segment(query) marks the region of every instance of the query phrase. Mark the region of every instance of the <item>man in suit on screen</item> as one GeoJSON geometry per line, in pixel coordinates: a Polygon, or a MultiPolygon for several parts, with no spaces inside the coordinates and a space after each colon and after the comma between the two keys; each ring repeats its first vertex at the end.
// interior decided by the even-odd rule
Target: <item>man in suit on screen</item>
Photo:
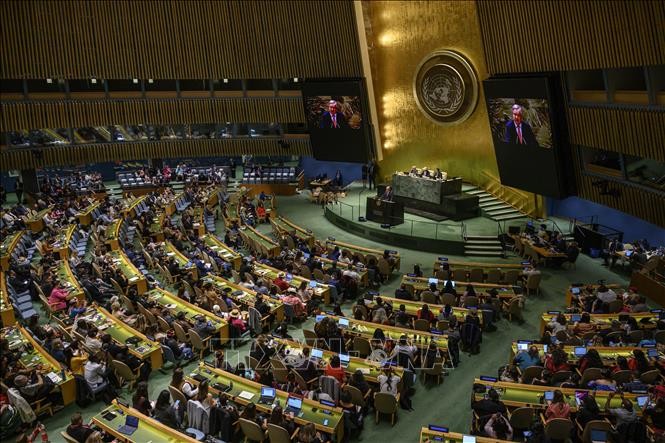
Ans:
{"type": "Polygon", "coordinates": [[[328,128],[337,129],[341,128],[346,127],[346,122],[343,114],[338,111],[337,102],[334,100],[330,100],[328,106],[328,111],[324,113],[321,119],[320,124],[320,128],[328,128]]]}
{"type": "Polygon", "coordinates": [[[512,107],[512,111],[513,119],[507,122],[505,130],[504,142],[511,144],[530,145],[537,146],[537,142],[531,126],[527,122],[523,120],[522,107],[515,103],[512,107]]]}

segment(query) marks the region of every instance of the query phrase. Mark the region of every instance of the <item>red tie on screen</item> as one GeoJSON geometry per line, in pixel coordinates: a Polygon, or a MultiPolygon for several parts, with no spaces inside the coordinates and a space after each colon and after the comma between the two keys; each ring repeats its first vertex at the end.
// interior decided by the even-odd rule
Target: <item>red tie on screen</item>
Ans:
{"type": "Polygon", "coordinates": [[[333,127],[336,128],[337,128],[336,119],[336,115],[333,115],[333,127]]]}
{"type": "Polygon", "coordinates": [[[518,126],[517,128],[517,132],[519,143],[519,144],[523,144],[523,140],[521,130],[521,126],[518,126]]]}

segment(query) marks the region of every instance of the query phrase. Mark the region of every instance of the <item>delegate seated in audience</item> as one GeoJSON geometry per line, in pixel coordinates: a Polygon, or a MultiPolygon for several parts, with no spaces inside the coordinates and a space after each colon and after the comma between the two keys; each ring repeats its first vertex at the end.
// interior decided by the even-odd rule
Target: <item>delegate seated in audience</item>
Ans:
{"type": "Polygon", "coordinates": [[[149,399],[148,388],[148,383],[143,381],[137,384],[136,390],[132,398],[132,407],[147,416],[151,416],[152,407],[151,403],[149,399]]]}
{"type": "Polygon", "coordinates": [[[70,425],[66,429],[66,433],[80,443],[86,443],[87,439],[96,431],[88,425],[84,425],[82,416],[80,412],[77,412],[72,415],[70,425]]]}
{"type": "Polygon", "coordinates": [[[401,379],[401,378],[393,373],[392,367],[388,365],[389,366],[384,366],[383,371],[377,378],[379,386],[379,392],[388,393],[393,395],[397,395],[398,391],[398,385],[401,379]]]}
{"type": "Polygon", "coordinates": [[[171,386],[179,390],[184,394],[186,398],[191,399],[195,398],[199,391],[198,387],[195,387],[190,383],[184,379],[184,372],[182,368],[175,368],[170,385],[171,386]]]}
{"type": "Polygon", "coordinates": [[[554,348],[551,354],[546,356],[545,359],[544,367],[549,370],[553,374],[563,371],[569,371],[570,367],[568,363],[568,354],[563,350],[559,348],[554,348]]]}
{"type": "Polygon", "coordinates": [[[487,392],[487,396],[480,400],[472,401],[472,410],[481,418],[498,413],[502,414],[506,413],[506,406],[500,399],[499,393],[495,389],[492,388],[487,392]]]}
{"type": "Polygon", "coordinates": [[[84,377],[90,388],[95,394],[103,392],[109,388],[106,366],[105,364],[100,363],[99,358],[95,355],[90,355],[84,367],[84,377]]]}
{"type": "Polygon", "coordinates": [[[338,355],[333,355],[325,369],[324,375],[333,377],[338,380],[340,384],[344,384],[346,379],[344,368],[341,367],[340,359],[338,355]]]}
{"type": "Polygon", "coordinates": [[[566,419],[570,418],[571,408],[565,401],[563,393],[559,390],[555,390],[552,401],[548,401],[548,405],[545,411],[545,417],[547,421],[558,418],[562,418],[566,419]]]}
{"type": "Polygon", "coordinates": [[[553,335],[555,335],[559,332],[565,332],[567,329],[567,320],[564,314],[560,313],[548,323],[547,327],[551,330],[553,335]]]}
{"type": "Polygon", "coordinates": [[[621,400],[621,405],[617,408],[610,408],[611,399],[616,395],[614,392],[610,392],[607,397],[604,409],[616,419],[616,428],[620,433],[623,425],[629,424],[638,421],[637,413],[634,409],[632,401],[625,398],[623,393],[619,393],[621,400]]]}
{"type": "Polygon", "coordinates": [[[162,390],[158,397],[153,410],[153,418],[168,427],[174,429],[178,429],[180,426],[180,421],[178,418],[178,414],[176,410],[175,405],[171,404],[170,398],[170,394],[168,390],[162,390]]]}
{"type": "Polygon", "coordinates": [[[528,351],[521,351],[514,357],[514,362],[520,369],[522,371],[531,366],[541,366],[542,363],[539,351],[537,346],[530,346],[528,351]]]}
{"type": "Polygon", "coordinates": [[[503,440],[512,440],[513,434],[513,430],[508,419],[501,413],[494,413],[489,419],[486,423],[483,429],[485,433],[488,437],[503,440]]]}

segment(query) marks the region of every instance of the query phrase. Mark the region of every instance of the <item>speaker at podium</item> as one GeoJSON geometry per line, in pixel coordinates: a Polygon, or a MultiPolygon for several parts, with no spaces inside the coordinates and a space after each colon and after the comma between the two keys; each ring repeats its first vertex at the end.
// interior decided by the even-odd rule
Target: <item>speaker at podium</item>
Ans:
{"type": "Polygon", "coordinates": [[[389,201],[383,200],[377,196],[368,196],[366,202],[366,219],[372,221],[383,224],[394,226],[399,225],[404,223],[404,206],[401,202],[389,201]]]}

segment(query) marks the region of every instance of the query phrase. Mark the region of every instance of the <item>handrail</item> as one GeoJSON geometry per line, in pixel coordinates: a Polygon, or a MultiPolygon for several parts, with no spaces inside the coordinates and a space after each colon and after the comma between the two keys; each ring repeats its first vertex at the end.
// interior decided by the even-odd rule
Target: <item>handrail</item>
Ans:
{"type": "Polygon", "coordinates": [[[489,178],[493,181],[505,188],[506,188],[510,189],[513,193],[517,194],[526,199],[530,199],[530,196],[521,191],[514,188],[508,186],[502,185],[499,178],[493,175],[485,170],[481,171],[481,173],[489,178]]]}

